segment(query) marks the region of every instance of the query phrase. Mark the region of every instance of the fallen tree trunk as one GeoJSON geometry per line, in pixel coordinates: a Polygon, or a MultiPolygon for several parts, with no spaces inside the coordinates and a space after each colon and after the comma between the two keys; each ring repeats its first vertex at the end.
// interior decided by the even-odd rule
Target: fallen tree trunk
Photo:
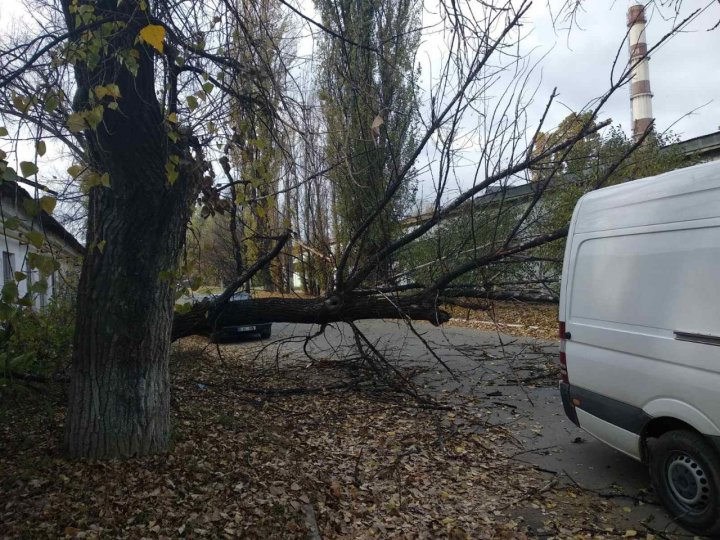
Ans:
{"type": "Polygon", "coordinates": [[[209,335],[216,329],[229,326],[258,323],[281,322],[309,324],[325,324],[335,322],[354,321],[362,319],[401,319],[424,320],[436,325],[447,322],[450,317],[448,313],[439,309],[434,301],[421,296],[404,296],[391,298],[379,296],[350,296],[344,299],[333,296],[328,298],[300,299],[266,298],[224,303],[218,306],[218,301],[204,301],[193,305],[188,312],[180,314],[176,313],[173,322],[172,341],[191,335],[209,335]]]}

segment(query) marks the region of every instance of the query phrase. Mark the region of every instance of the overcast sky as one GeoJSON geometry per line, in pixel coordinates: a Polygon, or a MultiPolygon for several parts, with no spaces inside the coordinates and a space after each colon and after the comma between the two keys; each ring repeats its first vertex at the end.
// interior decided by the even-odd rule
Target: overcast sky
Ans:
{"type": "MultiPolygon", "coordinates": [[[[570,111],[580,109],[607,88],[612,62],[620,46],[620,64],[627,63],[626,14],[629,3],[625,0],[585,0],[577,21],[580,29],[574,28],[571,33],[553,27],[546,0],[536,0],[525,25],[528,35],[524,45],[526,50],[535,49],[533,54],[538,58],[547,53],[536,78],[540,88],[533,111],[538,116],[553,87],[558,86],[560,103],[551,111],[548,126],[556,125],[570,111]]],[[[707,31],[720,20],[720,5],[714,0],[682,0],[683,15],[694,9],[712,5],[686,32],[676,36],[652,56],[650,67],[654,114],[657,128],[662,131],[670,127],[684,139],[720,130],[720,29],[707,31]],[[696,109],[692,115],[683,117],[696,109]]],[[[629,90],[622,88],[606,105],[603,116],[621,124],[628,132],[630,124],[629,90]]],[[[647,42],[650,46],[669,31],[673,24],[672,11],[669,6],[662,14],[653,8],[648,14],[647,42]]],[[[24,9],[19,0],[0,0],[0,33],[14,20],[23,24],[24,9]]],[[[432,43],[426,43],[425,47],[432,49],[432,43]]],[[[309,0],[301,5],[313,4],[309,0]]],[[[664,4],[675,4],[666,0],[664,4]]]]}

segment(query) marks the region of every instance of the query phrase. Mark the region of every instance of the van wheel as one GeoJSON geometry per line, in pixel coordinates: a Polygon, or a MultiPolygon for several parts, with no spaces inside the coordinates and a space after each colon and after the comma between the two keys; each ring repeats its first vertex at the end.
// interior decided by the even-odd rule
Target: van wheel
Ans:
{"type": "Polygon", "coordinates": [[[681,524],[693,533],[715,537],[720,535],[720,458],[715,448],[702,436],[694,432],[682,430],[675,430],[663,434],[657,441],[650,455],[650,474],[655,489],[663,504],[677,520],[681,524]]]}

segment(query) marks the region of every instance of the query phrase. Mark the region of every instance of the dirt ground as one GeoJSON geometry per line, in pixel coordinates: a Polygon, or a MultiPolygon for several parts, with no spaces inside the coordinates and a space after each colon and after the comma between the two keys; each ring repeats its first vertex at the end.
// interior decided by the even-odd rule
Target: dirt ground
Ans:
{"type": "Polygon", "coordinates": [[[504,334],[525,337],[530,337],[552,341],[557,340],[558,332],[558,306],[554,304],[546,304],[503,301],[490,303],[488,309],[478,310],[456,307],[451,308],[452,319],[449,324],[456,326],[478,329],[484,331],[498,331],[504,334]]]}
{"type": "Polygon", "coordinates": [[[213,538],[373,538],[522,538],[526,536],[512,512],[518,504],[544,505],[543,478],[531,468],[515,464],[496,450],[496,441],[509,436],[503,429],[489,429],[481,435],[471,428],[484,420],[470,410],[427,407],[368,382],[338,388],[349,377],[344,367],[335,363],[277,368],[272,359],[258,359],[249,367],[247,355],[225,350],[222,362],[204,340],[187,340],[176,346],[173,358],[173,412],[175,427],[172,451],[166,456],[99,463],[73,462],[63,459],[60,445],[64,412],[58,388],[47,389],[55,399],[24,392],[4,392],[0,422],[0,528],[1,537],[146,538],[204,537],[213,538]],[[318,392],[321,387],[338,389],[318,392]]]}

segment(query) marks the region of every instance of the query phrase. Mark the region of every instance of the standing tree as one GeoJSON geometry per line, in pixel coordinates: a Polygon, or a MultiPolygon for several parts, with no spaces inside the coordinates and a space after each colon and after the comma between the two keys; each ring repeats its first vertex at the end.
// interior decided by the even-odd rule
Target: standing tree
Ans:
{"type": "MultiPolygon", "coordinates": [[[[416,0],[384,0],[377,2],[370,0],[317,0],[316,5],[326,26],[345,38],[338,40],[328,33],[322,41],[322,84],[320,92],[326,126],[326,160],[339,164],[328,173],[333,189],[335,210],[337,217],[335,236],[339,246],[345,246],[387,194],[392,179],[415,147],[418,122],[417,83],[414,63],[420,40],[420,3],[416,0]]],[[[348,262],[353,266],[361,259],[371,258],[397,234],[399,221],[413,201],[415,190],[414,171],[408,171],[402,186],[362,234],[348,262]]],[[[379,262],[372,281],[382,282],[389,279],[393,262],[389,259],[379,262]]]]}
{"type": "MultiPolygon", "coordinates": [[[[239,81],[239,90],[245,93],[250,90],[261,95],[263,100],[231,100],[231,134],[226,150],[232,158],[222,165],[228,177],[233,205],[230,216],[230,225],[237,253],[236,258],[250,265],[272,249],[273,241],[282,225],[278,197],[283,161],[287,157],[285,132],[279,123],[276,111],[286,91],[285,79],[289,76],[291,61],[287,38],[290,22],[279,4],[270,0],[254,0],[247,2],[237,2],[237,15],[230,20],[235,27],[231,29],[229,48],[241,64],[254,66],[264,76],[239,81]]],[[[284,267],[275,263],[258,271],[256,283],[267,290],[281,289],[286,281],[284,267]]]]}

